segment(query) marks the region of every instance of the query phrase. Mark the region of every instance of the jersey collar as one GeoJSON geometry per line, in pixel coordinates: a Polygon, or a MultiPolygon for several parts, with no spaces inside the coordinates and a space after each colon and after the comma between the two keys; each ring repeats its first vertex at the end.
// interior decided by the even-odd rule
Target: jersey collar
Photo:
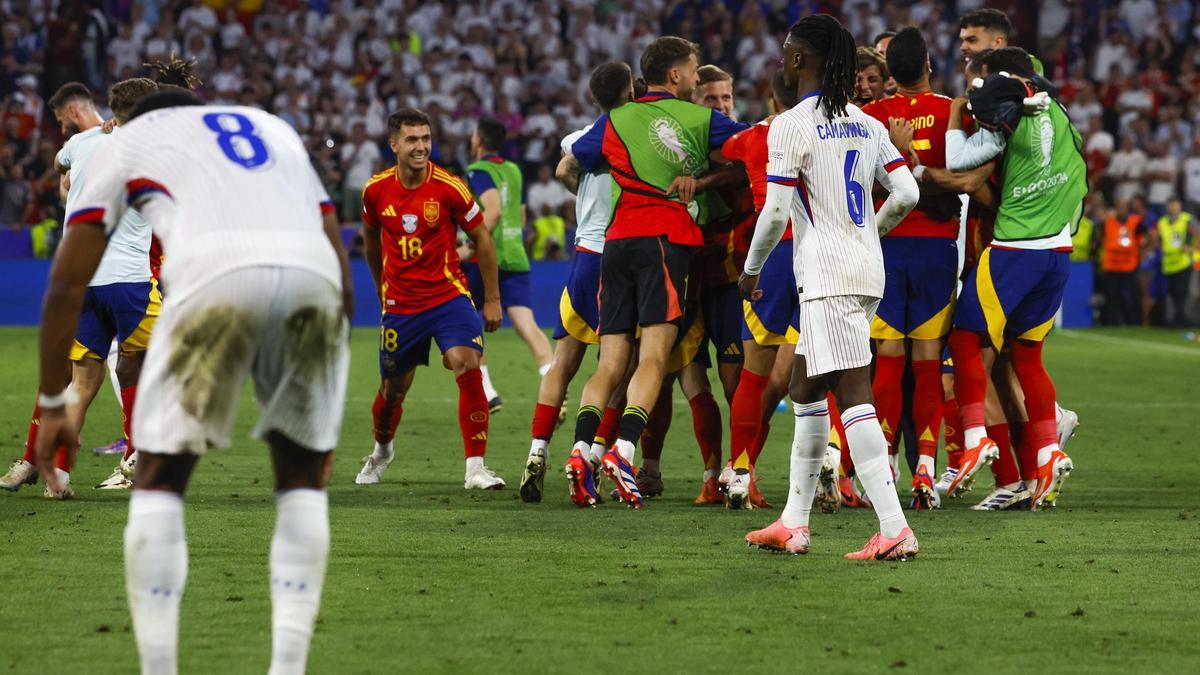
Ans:
{"type": "Polygon", "coordinates": [[[504,162],[504,158],[497,154],[493,153],[488,153],[490,154],[485,154],[482,158],[483,161],[488,161],[494,163],[500,164],[504,162]]]}
{"type": "Polygon", "coordinates": [[[648,92],[643,96],[635,99],[635,102],[641,103],[670,98],[677,98],[669,92],[663,91],[651,91],[653,92],[648,92]]]}
{"type": "Polygon", "coordinates": [[[813,97],[819,96],[821,92],[819,89],[817,89],[807,93],[802,96],[801,101],[803,101],[813,97]]]}

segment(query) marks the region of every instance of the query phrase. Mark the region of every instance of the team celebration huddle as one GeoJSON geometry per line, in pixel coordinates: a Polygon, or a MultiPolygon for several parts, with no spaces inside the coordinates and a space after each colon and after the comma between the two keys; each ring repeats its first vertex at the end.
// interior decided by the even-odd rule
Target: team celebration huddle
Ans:
{"type": "MultiPolygon", "coordinates": [[[[837,19],[822,13],[800,19],[785,33],[765,119],[736,120],[734,79],[687,39],[664,35],[647,44],[638,63],[596,63],[587,78],[596,120],[563,138],[555,177],[576,197],[575,253],[551,342],[534,321],[523,172],[504,156],[506,125],[485,115],[474,128],[465,177],[432,161],[439,131],[428,112],[408,106],[386,115],[386,140],[396,164],[368,179],[361,193],[362,250],[380,305],[377,390],[348,393],[370,399],[375,445],[352,480],[368,487],[394,480],[406,399],[435,342],[442,366],[454,374],[466,490],[516,490],[515,510],[566,500],[580,507],[646,509],[669,488],[660,469],[676,385],[689,403],[699,457],[671,457],[702,477],[695,505],[763,510],[761,529],[728,533],[762,549],[867,561],[908,561],[921,550],[905,511],[945,508],[953,498],[980,512],[1055,507],[1075,466],[1064,450],[1080,420],[1060,403],[1041,355],[1065,294],[1072,240],[1089,186],[1080,137],[1036,58],[1007,42],[1012,29],[1004,13],[984,9],[960,17],[963,76],[946,77],[954,91],[932,91],[929,35],[900,25],[861,48],[837,19]],[[532,412],[501,400],[516,393],[488,370],[489,338],[506,317],[527,347],[541,378],[532,412]],[[855,552],[822,550],[810,536],[810,513],[872,508],[879,524],[855,552]],[[528,455],[521,466],[485,465],[489,445],[526,442],[491,436],[491,417],[532,413],[528,455]],[[787,495],[759,490],[760,456],[789,454],[787,495]],[[771,431],[777,409],[789,403],[794,418],[790,449],[771,431]],[[595,367],[575,402],[566,395],[591,348],[595,367]]],[[[113,120],[102,119],[85,84],[65,84],[47,104],[70,138],[56,157],[68,218],[45,298],[40,335],[40,384],[25,453],[0,481],[9,492],[41,480],[46,498],[73,498],[71,471],[86,411],[102,390],[109,359],[125,419],[126,453],[100,488],[132,490],[124,542],[126,586],[143,673],[176,672],[180,603],[188,571],[182,500],[197,461],[208,449],[230,447],[241,391],[249,379],[260,412],[251,434],[269,447],[275,475],[276,523],[270,549],[273,673],[303,672],[324,583],[330,539],[327,487],[348,392],[353,277],[335,209],[300,137],[287,122],[258,108],[203,103],[184,60],[156,64],[154,77],[123,80],[108,92],[113,120]]]]}

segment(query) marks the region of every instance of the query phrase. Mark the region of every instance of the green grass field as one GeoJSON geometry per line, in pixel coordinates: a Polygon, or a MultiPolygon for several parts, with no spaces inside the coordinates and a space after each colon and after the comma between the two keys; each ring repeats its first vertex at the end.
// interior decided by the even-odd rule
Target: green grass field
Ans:
{"type": "MultiPolygon", "coordinates": [[[[547,478],[548,499],[540,505],[523,505],[516,495],[537,381],[525,348],[509,330],[489,341],[489,359],[507,405],[493,420],[488,464],[510,482],[508,491],[464,493],[453,378],[439,367],[420,371],[397,440],[398,457],[381,485],[354,486],[360,458],[371,449],[370,404],[376,384],[376,332],[358,329],[342,442],[331,483],[332,553],[310,664],[311,673],[648,671],[693,672],[901,671],[918,672],[1181,672],[1199,663],[1200,464],[1196,439],[1200,418],[1200,346],[1171,333],[1142,331],[1062,332],[1051,337],[1047,354],[1062,402],[1079,412],[1083,424],[1070,448],[1077,470],[1055,512],[977,514],[956,500],[939,512],[909,515],[923,547],[919,559],[898,565],[843,562],[842,553],[858,548],[876,528],[871,512],[814,513],[812,553],[800,558],[747,549],[744,532],[769,523],[779,513],[691,507],[700,467],[686,406],[680,399],[663,462],[668,494],[637,513],[611,503],[579,511],[567,501],[565,480],[557,470],[547,478]]],[[[1,670],[8,672],[135,672],[136,653],[124,596],[122,541],[127,495],[87,489],[108,475],[116,460],[86,453],[120,434],[120,413],[107,388],[91,412],[75,477],[80,499],[62,504],[41,499],[41,487],[0,494],[1,670]]],[[[266,452],[247,437],[255,405],[245,397],[232,450],[214,452],[201,463],[188,496],[187,527],[191,563],[181,625],[181,672],[265,672],[270,652],[267,551],[274,519],[266,452]]],[[[35,389],[36,350],[34,329],[0,331],[0,460],[19,457],[35,389]]],[[[780,415],[760,465],[765,495],[783,504],[791,418],[780,415]]],[[[570,433],[565,429],[552,446],[555,467],[565,459],[570,433]]],[[[570,390],[574,405],[592,359],[570,390]]]]}

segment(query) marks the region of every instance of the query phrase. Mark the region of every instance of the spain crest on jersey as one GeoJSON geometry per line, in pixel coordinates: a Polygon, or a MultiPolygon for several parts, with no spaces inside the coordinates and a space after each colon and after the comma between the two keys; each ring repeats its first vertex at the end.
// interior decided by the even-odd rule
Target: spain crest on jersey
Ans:
{"type": "Polygon", "coordinates": [[[435,225],[440,216],[440,206],[438,202],[434,200],[429,200],[424,203],[423,214],[426,221],[430,226],[435,225]]]}

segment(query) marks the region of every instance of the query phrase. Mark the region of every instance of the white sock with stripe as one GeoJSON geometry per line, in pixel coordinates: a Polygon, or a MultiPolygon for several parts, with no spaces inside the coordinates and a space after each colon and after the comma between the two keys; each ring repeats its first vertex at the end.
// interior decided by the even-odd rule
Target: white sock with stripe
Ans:
{"type": "Polygon", "coordinates": [[[823,461],[830,428],[828,406],[825,398],[815,403],[794,403],[795,428],[790,460],[789,491],[787,502],[781,516],[782,525],[789,528],[807,526],[823,461]]]}
{"type": "Polygon", "coordinates": [[[276,494],[277,521],[270,551],[270,567],[272,614],[272,656],[269,675],[301,674],[305,672],[309,647],[318,611],[325,574],[330,542],[327,492],[315,489],[293,489],[276,494]]]}
{"type": "Polygon", "coordinates": [[[887,538],[895,538],[907,525],[897,494],[887,453],[887,442],[877,418],[873,404],[861,404],[843,411],[841,416],[858,478],[872,503],[880,523],[880,532],[887,538]]]}
{"type": "Polygon", "coordinates": [[[125,573],[127,594],[132,616],[137,647],[143,673],[176,673],[180,601],[187,577],[188,559],[184,528],[182,496],[170,491],[134,490],[130,497],[128,522],[124,532],[125,573]]]}

